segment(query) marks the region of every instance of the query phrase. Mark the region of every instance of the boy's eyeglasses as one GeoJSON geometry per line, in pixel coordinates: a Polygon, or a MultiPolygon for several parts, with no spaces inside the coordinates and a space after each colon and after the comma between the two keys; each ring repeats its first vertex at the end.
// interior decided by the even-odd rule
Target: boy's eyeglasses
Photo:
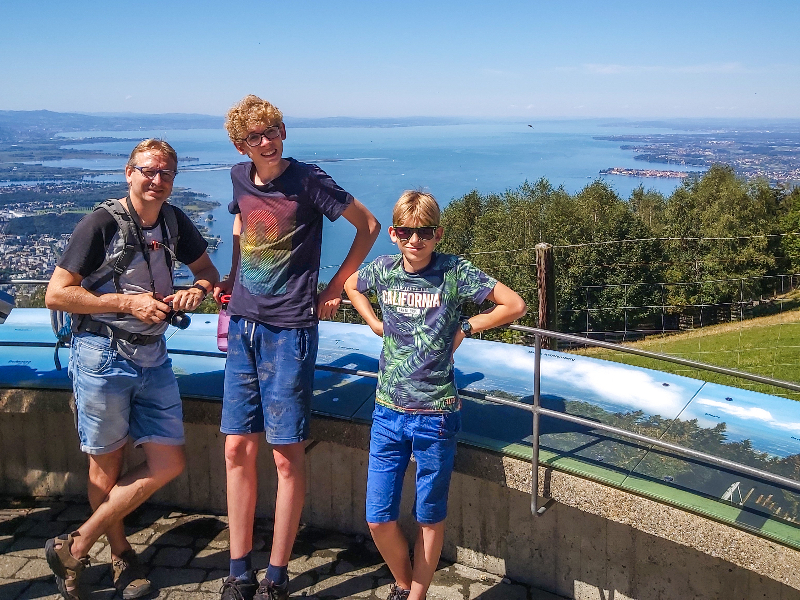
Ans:
{"type": "Polygon", "coordinates": [[[438,226],[409,227],[403,226],[393,226],[396,237],[403,241],[408,241],[416,232],[418,239],[425,241],[433,239],[438,226]]]}
{"type": "Polygon", "coordinates": [[[278,138],[281,134],[280,128],[276,126],[267,127],[262,133],[250,133],[244,140],[247,145],[251,147],[259,147],[263,142],[264,138],[271,140],[278,138]]]}
{"type": "Polygon", "coordinates": [[[145,167],[133,166],[133,168],[137,170],[146,178],[153,181],[157,175],[161,176],[162,181],[172,182],[176,176],[178,171],[174,170],[154,169],[145,167]]]}

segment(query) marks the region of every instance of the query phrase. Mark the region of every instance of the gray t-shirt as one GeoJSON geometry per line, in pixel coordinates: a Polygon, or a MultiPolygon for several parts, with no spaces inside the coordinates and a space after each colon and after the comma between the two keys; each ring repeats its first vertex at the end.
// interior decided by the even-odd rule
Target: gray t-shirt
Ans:
{"type": "MultiPolygon", "coordinates": [[[[98,271],[121,241],[124,234],[119,231],[116,221],[107,211],[102,209],[93,211],[78,223],[63,254],[59,260],[58,266],[83,277],[82,286],[89,288],[98,277],[98,271]]],[[[175,252],[178,260],[188,265],[200,258],[208,244],[186,214],[174,206],[178,227],[179,242],[175,252]]],[[[117,340],[118,353],[142,367],[159,366],[167,357],[166,344],[163,338],[158,342],[148,345],[139,345],[117,340]]],[[[152,293],[147,265],[141,252],[137,252],[124,274],[120,278],[121,291],[125,294],[152,293]]],[[[116,313],[94,313],[91,318],[133,333],[141,333],[147,335],[161,335],[168,327],[167,323],[153,324],[144,323],[131,315],[120,315],[116,313]]],[[[155,291],[163,297],[173,294],[172,280],[164,248],[159,246],[154,251],[151,246],[149,253],[155,291]]],[[[160,215],[158,222],[152,227],[142,228],[146,243],[155,241],[164,242],[160,215]]],[[[94,291],[100,294],[116,292],[112,278],[94,291]]]]}

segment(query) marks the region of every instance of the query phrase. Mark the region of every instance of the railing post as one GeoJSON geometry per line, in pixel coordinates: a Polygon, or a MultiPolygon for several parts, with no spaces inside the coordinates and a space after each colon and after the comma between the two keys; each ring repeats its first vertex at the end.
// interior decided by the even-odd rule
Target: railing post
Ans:
{"type": "MultiPolygon", "coordinates": [[[[538,328],[557,331],[557,315],[556,306],[553,249],[552,245],[547,243],[540,243],[535,246],[537,269],[538,305],[538,328]]],[[[557,341],[549,337],[544,343],[544,347],[548,349],[556,349],[557,341]]]]}
{"type": "Polygon", "coordinates": [[[540,359],[542,343],[541,334],[536,333],[535,338],[534,369],[534,387],[532,421],[532,478],[531,501],[531,513],[537,516],[541,514],[538,507],[539,459],[539,421],[540,417],[539,413],[540,403],[540,359]]]}

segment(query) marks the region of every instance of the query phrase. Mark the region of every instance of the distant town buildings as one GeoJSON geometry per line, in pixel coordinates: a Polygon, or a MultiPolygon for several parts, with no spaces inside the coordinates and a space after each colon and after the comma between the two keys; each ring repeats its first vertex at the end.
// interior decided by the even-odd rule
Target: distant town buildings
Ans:
{"type": "Polygon", "coordinates": [[[649,169],[637,169],[618,167],[611,168],[600,170],[600,175],[617,175],[637,177],[664,178],[676,178],[681,179],[693,174],[698,174],[701,172],[694,172],[667,170],[649,169]]]}

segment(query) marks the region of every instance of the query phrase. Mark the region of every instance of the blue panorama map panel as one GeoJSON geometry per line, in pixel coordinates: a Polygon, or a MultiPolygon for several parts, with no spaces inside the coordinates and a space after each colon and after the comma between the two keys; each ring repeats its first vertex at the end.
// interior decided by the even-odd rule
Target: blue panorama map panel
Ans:
{"type": "MultiPolygon", "coordinates": [[[[682,445],[796,480],[800,471],[800,403],[788,399],[588,357],[544,350],[541,361],[542,406],[682,445]]],[[[700,498],[736,509],[727,520],[748,529],[764,530],[767,522],[778,523],[782,529],[773,537],[800,547],[800,529],[796,524],[800,511],[800,495],[776,485],[628,442],[589,427],[543,417],[540,431],[543,462],[702,512],[710,511],[690,498],[700,498]]],[[[328,371],[324,367],[336,367],[376,373],[382,341],[365,326],[326,322],[320,323],[320,343],[313,409],[317,414],[369,423],[374,402],[374,378],[328,371]]],[[[71,389],[67,373],[68,349],[58,351],[64,369],[56,370],[53,357],[55,341],[46,309],[15,309],[0,329],[0,386],[7,388],[71,389]]],[[[465,341],[454,357],[458,388],[532,404],[534,357],[533,348],[472,339],[465,341]]],[[[225,358],[216,348],[217,315],[195,314],[188,330],[168,330],[168,345],[183,396],[221,402],[225,358]]],[[[532,414],[522,409],[464,397],[462,442],[525,458],[530,458],[532,414]]]]}

